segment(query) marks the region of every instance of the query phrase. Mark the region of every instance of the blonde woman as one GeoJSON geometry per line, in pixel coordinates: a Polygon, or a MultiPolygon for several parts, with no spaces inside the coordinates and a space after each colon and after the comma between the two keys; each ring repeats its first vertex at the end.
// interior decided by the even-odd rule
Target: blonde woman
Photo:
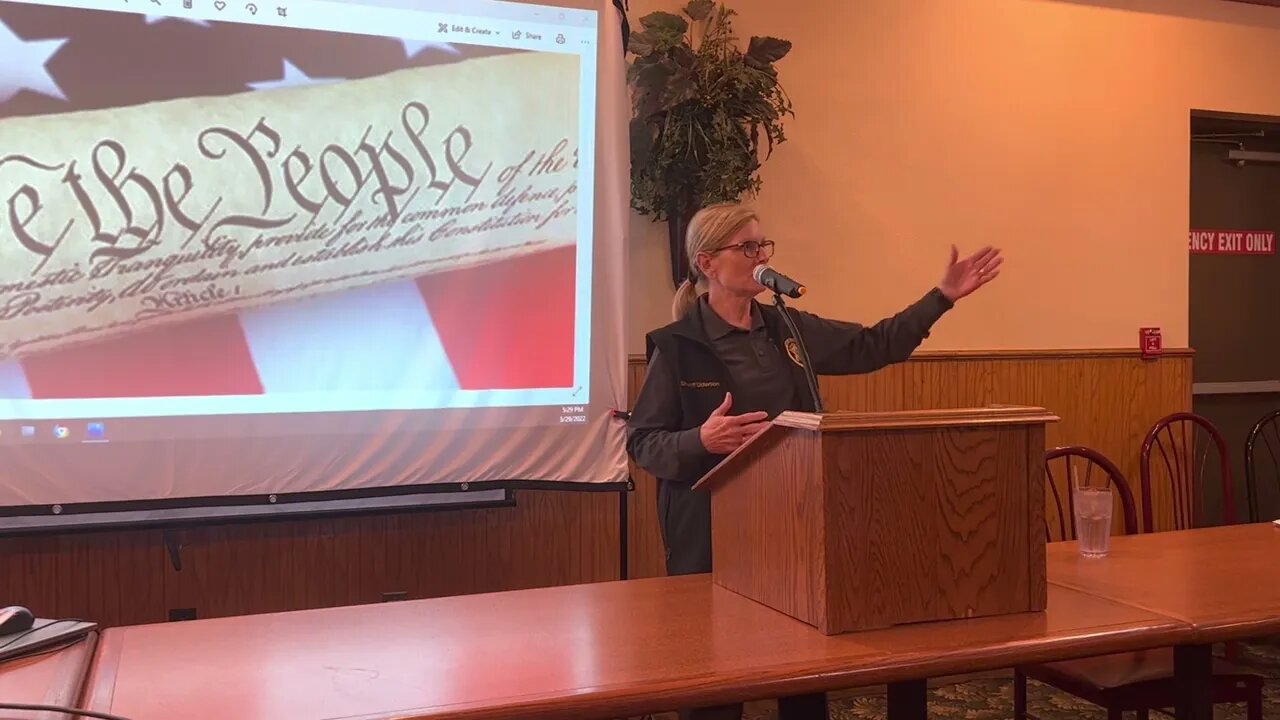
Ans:
{"type": "MultiPolygon", "coordinates": [[[[628,452],[638,465],[659,478],[659,517],[669,575],[711,572],[710,498],[691,485],[783,410],[813,410],[813,402],[797,348],[777,307],[754,300],[765,288],[753,278],[754,268],[769,261],[775,245],[763,235],[757,214],[740,204],[723,204],[704,208],[693,217],[685,238],[691,276],[679,287],[672,306],[673,322],[647,335],[648,371],[628,424],[628,452]]],[[[999,251],[988,247],[961,261],[954,246],[941,282],[908,308],[870,327],[825,319],[806,312],[790,310],[816,373],[831,375],[867,373],[907,359],[954,303],[997,277],[1002,260],[999,251]]]]}

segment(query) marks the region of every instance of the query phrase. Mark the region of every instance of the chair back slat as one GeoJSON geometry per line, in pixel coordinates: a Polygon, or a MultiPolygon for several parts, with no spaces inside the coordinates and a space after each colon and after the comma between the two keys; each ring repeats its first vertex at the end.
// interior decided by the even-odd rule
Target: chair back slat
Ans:
{"type": "MultiPolygon", "coordinates": [[[[1045,469],[1048,494],[1054,502],[1058,524],[1058,539],[1065,539],[1075,534],[1068,535],[1067,520],[1067,515],[1064,511],[1062,502],[1058,488],[1058,484],[1053,472],[1052,465],[1046,455],[1045,469]]],[[[1046,542],[1053,542],[1053,537],[1050,528],[1050,517],[1046,514],[1045,523],[1046,542]]]]}

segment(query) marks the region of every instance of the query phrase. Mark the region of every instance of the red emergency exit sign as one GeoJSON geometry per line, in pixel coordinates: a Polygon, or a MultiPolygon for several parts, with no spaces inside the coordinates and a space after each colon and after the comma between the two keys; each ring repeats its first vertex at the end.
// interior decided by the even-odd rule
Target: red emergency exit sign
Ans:
{"type": "Polygon", "coordinates": [[[1192,254],[1248,254],[1267,255],[1276,253],[1276,235],[1274,231],[1251,230],[1247,231],[1223,230],[1191,230],[1189,237],[1189,249],[1192,254]]]}

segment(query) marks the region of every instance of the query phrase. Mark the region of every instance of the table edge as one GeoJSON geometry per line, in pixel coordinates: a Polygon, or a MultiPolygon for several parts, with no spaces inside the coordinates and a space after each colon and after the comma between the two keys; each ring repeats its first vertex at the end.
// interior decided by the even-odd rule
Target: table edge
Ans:
{"type": "Polygon", "coordinates": [[[96,654],[98,631],[90,631],[59,652],[58,663],[53,680],[43,697],[43,703],[48,705],[77,708],[92,663],[96,654]]]}
{"type": "Polygon", "coordinates": [[[1095,632],[1048,642],[1032,641],[995,652],[976,652],[969,646],[951,652],[879,653],[867,656],[866,667],[849,668],[846,663],[794,663],[784,666],[769,666],[756,676],[689,676],[668,685],[656,684],[639,689],[630,684],[568,690],[562,693],[519,696],[492,701],[437,707],[408,708],[332,719],[339,720],[495,720],[516,717],[537,717],[541,720],[581,718],[587,715],[602,717],[634,717],[681,708],[765,700],[794,695],[827,692],[956,674],[955,663],[964,662],[964,671],[977,672],[1112,653],[1160,648],[1186,641],[1191,636],[1189,625],[1158,615],[1163,623],[1106,633],[1103,640],[1087,640],[1095,632]],[[1064,651],[1063,643],[1073,643],[1064,651]]]}
{"type": "Polygon", "coordinates": [[[1197,622],[1193,621],[1189,622],[1193,628],[1193,641],[1197,644],[1209,644],[1234,641],[1244,641],[1280,633],[1280,616],[1269,618],[1263,618],[1247,620],[1213,619],[1197,622]]]}
{"type": "Polygon", "coordinates": [[[82,690],[80,701],[80,708],[97,712],[110,713],[126,633],[122,632],[125,628],[109,628],[103,632],[82,690]]]}

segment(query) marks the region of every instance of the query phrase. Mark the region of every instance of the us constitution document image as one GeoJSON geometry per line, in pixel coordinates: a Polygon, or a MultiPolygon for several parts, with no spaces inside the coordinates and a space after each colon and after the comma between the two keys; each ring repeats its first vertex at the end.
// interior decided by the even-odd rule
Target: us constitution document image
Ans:
{"type": "Polygon", "coordinates": [[[0,119],[0,362],[147,328],[501,260],[577,243],[579,56],[541,52],[517,52],[327,84],[161,101],[134,106],[0,119]]]}

